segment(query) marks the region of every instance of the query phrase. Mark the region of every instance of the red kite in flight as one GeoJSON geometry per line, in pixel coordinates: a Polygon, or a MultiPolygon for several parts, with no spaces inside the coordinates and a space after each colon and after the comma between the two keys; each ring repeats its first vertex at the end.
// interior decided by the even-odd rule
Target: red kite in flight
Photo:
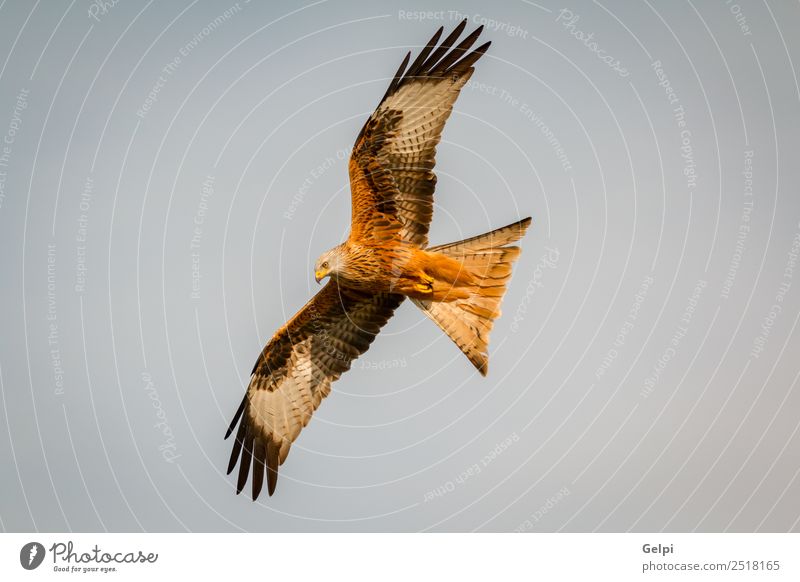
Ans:
{"type": "Polygon", "coordinates": [[[228,468],[228,474],[239,464],[237,494],[243,489],[252,467],[252,499],[258,498],[266,472],[269,495],[275,492],[279,465],[284,462],[293,443],[338,378],[349,369],[353,360],[364,353],[393,312],[407,296],[453,340],[482,375],[487,373],[489,335],[520,249],[512,244],[521,238],[530,224],[530,218],[466,240],[428,248],[428,233],[433,211],[435,153],[444,126],[461,89],[475,70],[473,66],[490,46],[489,41],[470,52],[483,27],[477,29],[451,49],[467,25],[464,20],[440,43],[441,27],[409,67],[410,51],[405,57],[381,101],[358,135],[349,163],[352,204],[351,229],[348,240],[321,255],[315,266],[315,280],[330,279],[324,287],[270,339],[255,364],[247,391],[227,431],[226,438],[238,427],[228,468]]]}

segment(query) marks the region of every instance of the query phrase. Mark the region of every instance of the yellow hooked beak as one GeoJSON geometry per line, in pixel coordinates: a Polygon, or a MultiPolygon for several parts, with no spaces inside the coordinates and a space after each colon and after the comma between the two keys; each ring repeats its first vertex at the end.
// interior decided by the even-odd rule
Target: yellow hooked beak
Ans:
{"type": "Polygon", "coordinates": [[[327,271],[323,270],[318,270],[316,271],[315,272],[315,281],[319,284],[323,278],[324,279],[329,274],[327,271]]]}

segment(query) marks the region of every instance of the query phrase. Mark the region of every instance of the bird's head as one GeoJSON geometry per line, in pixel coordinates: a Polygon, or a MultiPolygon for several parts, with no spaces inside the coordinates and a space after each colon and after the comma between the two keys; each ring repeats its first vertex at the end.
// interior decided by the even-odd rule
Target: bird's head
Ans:
{"type": "Polygon", "coordinates": [[[316,282],[319,283],[326,277],[336,278],[343,266],[343,259],[340,247],[335,247],[321,255],[317,260],[314,269],[316,282]]]}

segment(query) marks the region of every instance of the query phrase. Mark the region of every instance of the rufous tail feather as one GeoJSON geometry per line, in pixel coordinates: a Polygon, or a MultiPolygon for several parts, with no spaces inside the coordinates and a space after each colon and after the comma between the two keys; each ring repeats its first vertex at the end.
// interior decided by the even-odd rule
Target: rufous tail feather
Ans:
{"type": "Polygon", "coordinates": [[[489,337],[494,321],[501,315],[500,306],[512,273],[512,267],[520,253],[520,248],[512,245],[523,236],[531,223],[531,217],[522,220],[490,232],[457,242],[428,248],[428,252],[439,252],[457,260],[469,271],[476,283],[472,286],[468,297],[441,302],[412,299],[414,303],[446,333],[484,376],[488,370],[488,349],[489,337]]]}

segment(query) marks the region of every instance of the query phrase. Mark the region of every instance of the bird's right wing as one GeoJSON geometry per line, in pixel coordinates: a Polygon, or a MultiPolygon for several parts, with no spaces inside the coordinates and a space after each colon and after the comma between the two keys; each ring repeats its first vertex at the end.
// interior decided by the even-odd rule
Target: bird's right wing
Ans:
{"type": "Polygon", "coordinates": [[[350,368],[352,361],[366,351],[381,328],[388,320],[404,297],[396,294],[367,294],[339,286],[335,281],[331,281],[315,296],[283,327],[277,332],[264,348],[254,367],[247,392],[226,434],[226,439],[239,424],[228,468],[229,474],[239,462],[237,494],[244,488],[252,465],[252,495],[255,501],[261,490],[266,470],[269,495],[273,494],[276,485],[278,468],[287,457],[290,447],[323,399],[330,392],[331,384],[350,368]]]}
{"type": "Polygon", "coordinates": [[[406,56],[379,105],[364,126],[356,141],[349,164],[352,199],[351,239],[358,241],[369,238],[383,240],[398,238],[420,247],[427,246],[429,228],[433,212],[433,197],[436,181],[434,170],[436,149],[446,121],[461,90],[473,72],[473,64],[488,50],[489,42],[469,52],[484,27],[479,27],[452,49],[467,24],[465,19],[440,43],[441,27],[409,67],[410,53],[406,56]]]}

